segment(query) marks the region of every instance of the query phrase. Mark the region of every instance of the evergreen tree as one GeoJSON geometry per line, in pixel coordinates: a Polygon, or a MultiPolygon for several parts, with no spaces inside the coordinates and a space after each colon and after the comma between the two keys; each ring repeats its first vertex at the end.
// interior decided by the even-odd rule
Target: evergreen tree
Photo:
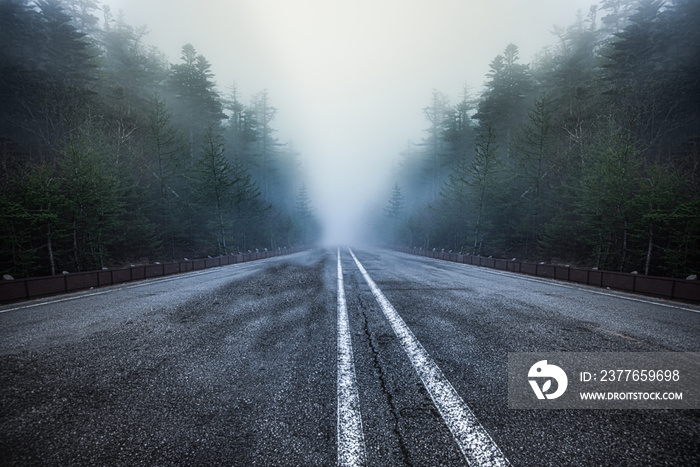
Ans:
{"type": "Polygon", "coordinates": [[[595,266],[622,271],[626,268],[629,250],[630,228],[635,216],[634,199],[638,189],[638,178],[640,167],[639,153],[630,136],[614,127],[614,121],[611,125],[609,136],[601,140],[595,150],[583,173],[582,190],[579,206],[582,218],[592,246],[595,266]]]}
{"type": "Polygon", "coordinates": [[[505,49],[503,54],[497,56],[490,65],[490,70],[487,75],[489,79],[486,84],[486,90],[482,96],[477,113],[472,117],[482,124],[490,124],[495,132],[499,145],[507,154],[519,123],[526,112],[528,107],[528,99],[534,86],[528,65],[520,64],[518,47],[510,43],[505,49]]]}
{"type": "Polygon", "coordinates": [[[118,123],[117,133],[122,140],[130,132],[142,124],[137,120],[140,116],[149,112],[149,102],[153,94],[160,94],[160,88],[168,73],[168,64],[158,54],[148,50],[144,42],[148,33],[145,27],[134,28],[125,23],[121,16],[114,24],[108,23],[108,28],[104,32],[102,41],[103,53],[103,92],[110,113],[118,123]]]}
{"type": "Polygon", "coordinates": [[[434,200],[438,195],[444,168],[447,149],[444,136],[445,126],[449,113],[449,104],[446,96],[433,89],[431,105],[423,109],[424,114],[430,125],[429,129],[425,130],[428,135],[422,144],[425,148],[425,163],[424,168],[427,185],[427,192],[434,200]]]}
{"type": "Polygon", "coordinates": [[[613,37],[621,31],[622,31],[629,21],[629,17],[635,10],[639,4],[639,0],[604,0],[600,2],[600,10],[604,12],[604,16],[601,17],[602,29],[609,37],[613,37]]]}
{"type": "Polygon", "coordinates": [[[229,158],[232,189],[235,237],[239,247],[245,250],[249,248],[249,243],[253,242],[261,245],[266,243],[261,236],[266,235],[262,233],[268,226],[260,225],[270,218],[273,207],[263,202],[258,185],[252,180],[252,176],[239,157],[234,155],[233,159],[229,158]]]}
{"type": "Polygon", "coordinates": [[[471,157],[465,152],[457,165],[449,174],[440,191],[441,198],[438,202],[436,207],[441,229],[454,250],[459,249],[465,244],[471,215],[469,180],[469,172],[472,161],[471,157]]]}
{"type": "Polygon", "coordinates": [[[49,273],[55,275],[60,264],[56,249],[64,233],[61,228],[60,215],[66,200],[60,189],[55,167],[45,162],[37,164],[28,166],[22,175],[20,186],[21,203],[18,207],[21,211],[14,216],[13,243],[14,255],[20,259],[18,266],[23,263],[27,265],[18,272],[33,275],[40,271],[45,271],[47,264],[49,273]],[[22,232],[24,225],[28,231],[22,232]]]}
{"type": "Polygon", "coordinates": [[[403,195],[397,181],[392,188],[392,194],[388,202],[388,206],[385,209],[385,213],[391,222],[391,228],[393,240],[393,244],[398,244],[399,228],[399,221],[403,213],[405,208],[403,195]]]}
{"type": "Polygon", "coordinates": [[[251,141],[249,132],[247,130],[246,107],[240,99],[237,87],[235,84],[231,87],[231,91],[223,100],[223,106],[224,110],[228,115],[228,119],[226,123],[226,129],[225,136],[227,147],[232,151],[240,156],[246,152],[251,141]]]}
{"type": "Polygon", "coordinates": [[[71,18],[73,26],[82,34],[97,39],[101,37],[102,30],[99,27],[99,17],[94,14],[102,9],[97,0],[63,0],[64,7],[71,18]]]}
{"type": "Polygon", "coordinates": [[[278,109],[271,106],[269,100],[268,91],[264,90],[254,97],[251,109],[254,114],[254,121],[256,125],[257,134],[255,140],[257,144],[254,154],[258,177],[261,186],[262,196],[265,201],[270,202],[272,198],[273,182],[276,176],[276,152],[275,148],[278,144],[274,136],[275,130],[271,128],[271,123],[274,119],[278,109]]]}
{"type": "Polygon", "coordinates": [[[85,129],[73,131],[65,147],[61,152],[60,167],[60,188],[66,197],[65,212],[67,216],[65,229],[70,232],[70,259],[74,271],[104,267],[108,256],[112,233],[119,225],[122,212],[119,183],[103,150],[106,146],[102,135],[88,125],[85,129]]]}
{"type": "MultiPolygon", "coordinates": [[[[519,63],[517,47],[511,44],[492,62],[485,89],[473,118],[478,121],[479,135],[475,152],[470,149],[462,115],[471,115],[467,99],[447,110],[439,126],[431,125],[424,149],[437,142],[443,146],[438,159],[429,151],[403,153],[396,177],[405,189],[408,241],[430,247],[467,245],[473,253],[553,259],[616,270],[636,269],[651,274],[687,275],[700,267],[699,225],[700,169],[697,163],[700,44],[700,3],[690,0],[606,0],[568,27],[554,29],[561,43],[541,54],[531,66],[519,63]],[[430,190],[433,179],[443,184],[439,201],[430,190]]],[[[393,237],[388,230],[384,234],[387,241],[393,237]]]]}
{"type": "Polygon", "coordinates": [[[201,141],[211,124],[217,124],[226,117],[222,110],[222,104],[219,96],[216,91],[210,64],[203,55],[198,55],[192,43],[182,46],[181,63],[172,65],[169,80],[169,87],[174,96],[173,107],[178,118],[176,123],[183,129],[188,136],[193,158],[195,153],[196,141],[201,141]]]}
{"type": "Polygon", "coordinates": [[[518,197],[525,205],[527,214],[524,221],[528,232],[525,248],[525,256],[529,257],[536,252],[541,235],[543,219],[546,214],[542,212],[546,205],[549,183],[553,175],[556,153],[553,123],[547,95],[543,94],[535,101],[533,110],[529,113],[528,124],[523,127],[513,155],[513,163],[515,167],[515,177],[523,193],[518,197]]]}
{"type": "Polygon", "coordinates": [[[176,208],[181,204],[179,191],[182,184],[182,162],[186,149],[181,137],[171,123],[171,113],[167,110],[165,102],[158,95],[154,95],[151,101],[151,110],[149,117],[146,138],[146,153],[149,160],[147,169],[151,175],[153,196],[158,200],[158,221],[160,242],[168,249],[171,259],[176,257],[175,251],[177,240],[183,233],[174,231],[179,224],[186,224],[186,220],[181,218],[180,210],[176,208]]]}
{"type": "Polygon", "coordinates": [[[296,204],[295,208],[300,236],[301,244],[308,245],[310,240],[312,239],[312,231],[313,213],[314,211],[311,204],[311,199],[306,184],[302,184],[296,197],[296,204]]]}
{"type": "Polygon", "coordinates": [[[71,24],[71,18],[65,12],[57,0],[38,1],[35,8],[25,1],[3,1],[0,5],[0,100],[3,110],[0,119],[3,135],[32,146],[39,152],[49,153],[67,130],[94,96],[92,88],[95,78],[94,52],[89,43],[71,24]]]}
{"type": "MultiPolygon", "coordinates": [[[[0,0],[0,259],[0,270],[17,275],[41,275],[68,270],[73,271],[169,257],[196,256],[212,251],[215,241],[221,254],[235,247],[275,246],[281,237],[292,241],[295,187],[301,179],[293,151],[280,152],[270,124],[276,112],[264,91],[248,106],[243,106],[235,93],[227,108],[233,120],[225,132],[233,136],[228,152],[218,130],[225,118],[209,62],[189,44],[183,47],[181,61],[170,66],[159,50],[145,46],[146,28],[134,28],[105,8],[102,28],[97,18],[98,2],[91,0],[0,0]],[[262,203],[258,182],[264,184],[268,201],[262,203]]],[[[311,218],[306,241],[312,241],[318,229],[311,218]]]]}
{"type": "Polygon", "coordinates": [[[225,156],[223,139],[216,127],[211,125],[205,134],[202,146],[202,154],[197,166],[198,185],[197,192],[202,207],[207,213],[206,221],[215,234],[218,254],[228,255],[227,238],[227,230],[230,226],[228,220],[228,213],[232,198],[232,191],[231,168],[225,156]]]}
{"type": "Polygon", "coordinates": [[[475,156],[469,168],[469,178],[465,180],[471,189],[471,195],[475,202],[476,214],[474,225],[474,240],[472,254],[481,255],[486,228],[488,224],[487,217],[489,209],[495,207],[496,189],[496,182],[503,169],[497,155],[497,149],[496,137],[490,125],[486,125],[484,133],[479,135],[476,144],[475,156]]]}
{"type": "Polygon", "coordinates": [[[454,167],[464,155],[469,153],[474,144],[475,136],[474,120],[470,117],[476,110],[476,103],[470,96],[468,87],[465,85],[463,91],[461,100],[455,105],[447,110],[445,120],[443,126],[443,138],[449,145],[449,155],[446,159],[446,165],[450,168],[454,167]]]}

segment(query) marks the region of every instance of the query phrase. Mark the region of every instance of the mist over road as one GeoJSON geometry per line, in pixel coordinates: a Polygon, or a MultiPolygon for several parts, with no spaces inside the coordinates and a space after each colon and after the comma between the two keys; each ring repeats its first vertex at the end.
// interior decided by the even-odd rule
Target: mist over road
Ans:
{"type": "Polygon", "coordinates": [[[0,462],[4,465],[49,464],[171,465],[333,465],[339,460],[339,439],[350,410],[357,410],[362,432],[340,444],[368,465],[458,465],[488,461],[521,465],[697,464],[700,460],[700,416],[696,410],[508,410],[507,360],[509,352],[699,352],[700,307],[601,291],[546,280],[375,249],[340,248],[313,251],[138,283],[0,307],[0,462]],[[345,381],[358,397],[354,404],[338,404],[340,374],[349,375],[345,381]],[[348,333],[353,360],[339,372],[344,345],[338,329],[348,333]],[[347,323],[339,327],[341,286],[347,323]]]}

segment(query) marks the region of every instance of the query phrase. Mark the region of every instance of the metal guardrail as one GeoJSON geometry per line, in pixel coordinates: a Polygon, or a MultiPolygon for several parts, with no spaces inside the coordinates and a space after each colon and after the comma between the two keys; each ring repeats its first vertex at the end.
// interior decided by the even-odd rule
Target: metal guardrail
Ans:
{"type": "Polygon", "coordinates": [[[174,263],[152,264],[135,266],[127,268],[81,272],[50,276],[0,281],[0,303],[5,303],[30,299],[135,281],[240,263],[295,253],[304,250],[304,248],[290,248],[283,250],[274,250],[191,260],[174,263]]]}
{"type": "Polygon", "coordinates": [[[451,253],[437,252],[403,247],[393,248],[401,252],[455,262],[549,278],[628,292],[696,303],[700,303],[700,281],[649,276],[637,274],[590,269],[574,268],[567,266],[522,262],[451,253]]]}

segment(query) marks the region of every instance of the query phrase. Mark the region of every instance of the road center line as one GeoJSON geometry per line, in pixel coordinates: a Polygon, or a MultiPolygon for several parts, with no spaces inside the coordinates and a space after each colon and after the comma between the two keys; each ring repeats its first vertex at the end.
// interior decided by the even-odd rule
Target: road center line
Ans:
{"type": "Polygon", "coordinates": [[[504,466],[510,463],[468,406],[462,399],[405,323],[355,256],[353,252],[349,249],[355,262],[393,329],[402,346],[462,452],[470,465],[504,466]]]}
{"type": "Polygon", "coordinates": [[[344,290],[343,277],[340,255],[340,251],[338,248],[337,257],[337,286],[338,290],[337,311],[338,332],[337,339],[337,379],[338,421],[337,425],[338,453],[338,466],[360,466],[366,464],[365,444],[363,435],[359,396],[356,380],[353,352],[344,290]]]}

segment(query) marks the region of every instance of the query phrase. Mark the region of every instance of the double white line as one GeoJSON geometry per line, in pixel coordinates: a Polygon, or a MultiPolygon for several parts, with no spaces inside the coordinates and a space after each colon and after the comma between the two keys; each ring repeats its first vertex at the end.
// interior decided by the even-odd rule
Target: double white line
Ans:
{"type": "MultiPolygon", "coordinates": [[[[510,464],[499,448],[468,406],[459,395],[375,283],[351,250],[349,250],[355,262],[393,329],[403,348],[463,454],[470,465],[504,466],[510,464]]],[[[340,301],[342,292],[343,309],[345,309],[344,291],[342,287],[342,271],[340,265],[340,251],[338,250],[339,296],[339,346],[338,391],[339,397],[338,430],[339,436],[338,459],[339,465],[359,465],[357,464],[342,464],[341,459],[341,418],[345,424],[346,415],[340,413],[340,376],[341,372],[340,365],[340,301]]],[[[347,333],[347,312],[344,311],[344,328],[347,333]]],[[[359,448],[364,456],[364,441],[359,448]]],[[[361,419],[354,426],[359,426],[361,431],[361,419]]],[[[359,399],[356,405],[359,417],[359,399]]],[[[361,432],[359,438],[363,441],[361,432]]]]}
{"type": "Polygon", "coordinates": [[[343,276],[339,248],[338,250],[337,261],[338,289],[337,319],[338,323],[337,350],[338,354],[337,359],[338,368],[337,373],[338,422],[337,427],[338,451],[338,466],[361,466],[366,464],[365,446],[362,427],[359,397],[355,373],[354,362],[349,324],[344,291],[343,276]]]}

